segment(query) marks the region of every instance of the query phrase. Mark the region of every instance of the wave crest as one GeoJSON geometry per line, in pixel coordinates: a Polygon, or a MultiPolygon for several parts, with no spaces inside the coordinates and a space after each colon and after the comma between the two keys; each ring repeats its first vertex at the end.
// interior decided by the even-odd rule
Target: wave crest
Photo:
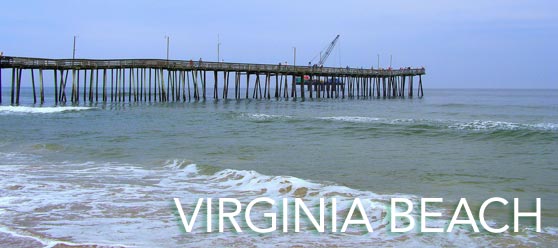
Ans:
{"type": "Polygon", "coordinates": [[[482,120],[475,120],[466,122],[454,120],[439,120],[417,119],[407,118],[409,119],[394,119],[373,117],[357,116],[330,116],[328,117],[317,117],[316,119],[322,120],[346,122],[351,123],[358,123],[388,125],[406,126],[417,127],[417,125],[423,127],[459,130],[482,131],[518,131],[522,130],[533,131],[558,131],[558,124],[552,123],[539,123],[533,124],[509,122],[504,121],[482,120]]]}
{"type": "Polygon", "coordinates": [[[318,117],[317,119],[323,120],[340,121],[349,122],[360,123],[364,123],[377,122],[385,119],[380,118],[370,117],[354,116],[334,116],[330,117],[318,117]]]}
{"type": "MultiPolygon", "coordinates": [[[[178,236],[176,224],[165,221],[171,216],[169,203],[173,197],[180,198],[185,206],[191,207],[199,198],[236,198],[244,205],[258,197],[270,197],[278,203],[269,210],[278,212],[280,201],[284,198],[302,198],[308,207],[316,210],[320,198],[336,198],[338,217],[346,216],[354,199],[359,197],[374,230],[372,233],[361,233],[356,230],[345,233],[314,235],[312,227],[305,219],[300,233],[291,232],[279,235],[259,236],[241,236],[253,243],[264,243],[277,246],[286,246],[290,244],[353,246],[362,246],[371,244],[403,246],[435,246],[443,245],[488,247],[496,240],[481,234],[473,234],[468,230],[457,228],[450,234],[433,236],[410,232],[398,236],[390,234],[387,229],[389,199],[396,197],[407,198],[414,202],[418,201],[418,196],[377,194],[371,191],[361,190],[323,181],[318,182],[290,176],[270,176],[251,170],[220,169],[214,166],[198,165],[188,160],[175,159],[156,163],[156,167],[137,164],[87,162],[82,164],[70,162],[54,164],[44,163],[19,166],[0,166],[0,175],[13,175],[25,170],[33,172],[1,177],[0,181],[5,187],[0,189],[5,196],[0,199],[4,210],[0,215],[3,224],[17,232],[46,245],[45,236],[56,240],[62,237],[71,237],[70,241],[80,244],[97,243],[99,235],[105,237],[106,242],[120,246],[119,240],[127,240],[126,243],[141,246],[177,246],[186,242],[197,246],[221,244],[226,247],[236,244],[236,234],[227,231],[219,235],[203,235],[205,229],[203,224],[194,226],[194,234],[187,240],[175,240],[171,237],[178,236]],[[41,233],[26,233],[13,221],[22,218],[32,220],[36,223],[25,228],[34,231],[41,229],[41,233]],[[97,228],[109,224],[111,228],[97,228]]],[[[523,240],[507,234],[498,237],[503,243],[519,245],[531,244],[542,245],[555,241],[555,232],[547,234],[537,234],[526,232],[523,240]],[[537,240],[540,235],[549,235],[549,242],[537,240]]],[[[444,227],[451,214],[444,209],[436,210],[443,213],[444,218],[429,221],[429,227],[444,227]]],[[[266,219],[256,214],[253,219],[255,225],[266,225],[266,219]]],[[[202,223],[206,215],[199,215],[202,223]]],[[[332,216],[326,213],[326,220],[332,216]]],[[[263,211],[265,206],[260,206],[263,211]]]]}
{"type": "Polygon", "coordinates": [[[475,120],[469,122],[453,124],[448,126],[449,128],[463,130],[472,130],[476,131],[489,130],[493,130],[497,131],[500,130],[509,131],[522,130],[545,131],[558,131],[558,125],[551,123],[526,124],[510,122],[498,121],[491,121],[475,120]]]}
{"type": "Polygon", "coordinates": [[[88,110],[95,109],[97,108],[91,107],[72,107],[68,106],[50,107],[38,107],[18,106],[0,106],[0,113],[8,113],[6,114],[12,113],[35,114],[46,114],[66,112],[88,110]]]}
{"type": "Polygon", "coordinates": [[[292,118],[292,116],[284,115],[262,114],[264,113],[244,113],[239,116],[243,119],[246,119],[252,121],[268,121],[277,120],[288,119],[292,118]]]}

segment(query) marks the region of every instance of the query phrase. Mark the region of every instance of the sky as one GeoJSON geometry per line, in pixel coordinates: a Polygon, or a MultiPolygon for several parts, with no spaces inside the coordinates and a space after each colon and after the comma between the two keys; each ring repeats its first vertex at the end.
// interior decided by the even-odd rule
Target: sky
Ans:
{"type": "Polygon", "coordinates": [[[324,66],[377,67],[379,54],[381,68],[389,67],[391,58],[392,68],[425,66],[427,75],[423,77],[424,88],[558,88],[558,2],[551,0],[531,1],[495,0],[444,1],[440,0],[346,1],[241,1],[166,1],[128,0],[64,1],[60,0],[42,1],[2,1],[0,19],[0,50],[7,56],[59,58],[72,58],[73,36],[77,35],[76,58],[166,58],[166,36],[170,37],[170,59],[217,61],[217,45],[219,36],[221,58],[226,62],[267,63],[293,62],[293,47],[296,47],[296,63],[305,66],[324,49],[338,33],[341,38],[324,66]]]}

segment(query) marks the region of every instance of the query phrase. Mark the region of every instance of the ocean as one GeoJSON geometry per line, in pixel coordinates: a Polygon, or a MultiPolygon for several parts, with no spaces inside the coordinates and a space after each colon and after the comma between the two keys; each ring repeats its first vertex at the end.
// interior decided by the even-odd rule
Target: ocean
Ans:
{"type": "MultiPolygon", "coordinates": [[[[111,246],[151,247],[206,246],[261,247],[290,246],[387,246],[420,247],[553,246],[558,242],[558,90],[459,90],[425,89],[425,98],[385,99],[227,100],[177,103],[118,103],[53,106],[52,101],[42,106],[33,105],[29,88],[23,88],[22,106],[9,106],[9,90],[4,88],[3,102],[0,108],[0,242],[2,247],[111,246]],[[258,197],[277,199],[300,197],[310,206],[318,206],[320,197],[339,199],[338,213],[346,213],[351,199],[358,197],[362,200],[375,232],[319,233],[306,224],[300,232],[260,234],[248,231],[237,233],[229,225],[224,233],[206,231],[202,215],[191,233],[185,233],[172,198],[179,198],[185,208],[193,208],[198,198],[237,198],[244,204],[258,197]],[[403,197],[417,201],[421,198],[440,197],[445,201],[433,207],[443,213],[441,218],[431,218],[429,225],[442,227],[447,225],[460,198],[466,198],[476,215],[482,202],[491,197],[503,197],[511,204],[490,209],[486,215],[493,226],[514,225],[510,221],[513,198],[519,198],[525,211],[531,210],[536,198],[541,198],[542,230],[538,233],[529,219],[520,222],[521,232],[508,231],[500,234],[476,233],[466,226],[456,228],[450,233],[390,233],[387,227],[386,209],[392,197],[403,197]]],[[[255,223],[266,226],[266,220],[259,217],[255,223]]]]}

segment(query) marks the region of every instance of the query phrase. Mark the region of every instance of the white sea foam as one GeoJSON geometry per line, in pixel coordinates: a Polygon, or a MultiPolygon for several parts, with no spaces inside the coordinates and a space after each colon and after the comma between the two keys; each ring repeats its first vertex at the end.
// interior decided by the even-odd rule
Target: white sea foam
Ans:
{"type": "Polygon", "coordinates": [[[8,234],[9,235],[14,237],[28,240],[32,240],[42,244],[43,246],[48,247],[52,247],[58,242],[55,242],[51,240],[43,239],[36,237],[32,235],[27,235],[20,233],[17,232],[9,228],[4,226],[0,226],[0,233],[8,234]]]}
{"type": "MultiPolygon", "coordinates": [[[[7,232],[33,237],[48,246],[64,240],[65,244],[99,244],[120,245],[124,239],[124,245],[139,246],[181,246],[188,244],[199,246],[243,246],[256,243],[271,247],[292,245],[317,246],[328,244],[334,246],[410,246],[433,247],[444,245],[478,247],[495,245],[489,236],[470,235],[469,231],[457,228],[452,234],[422,235],[415,233],[396,235],[387,232],[387,208],[391,197],[404,197],[416,202],[418,197],[411,195],[388,195],[355,189],[327,182],[318,182],[290,176],[271,176],[248,170],[223,169],[196,165],[191,160],[167,160],[162,165],[145,167],[141,165],[91,162],[77,163],[68,162],[53,164],[43,163],[15,166],[0,166],[0,207],[5,210],[0,216],[0,224],[11,227],[7,232]],[[345,216],[354,198],[360,198],[371,221],[374,233],[361,233],[354,230],[350,233],[336,233],[316,234],[305,221],[300,233],[289,232],[278,235],[254,235],[250,233],[236,234],[229,229],[224,233],[205,233],[205,214],[198,217],[193,233],[182,233],[172,202],[173,197],[180,198],[184,207],[191,210],[198,198],[215,198],[230,197],[237,198],[244,204],[258,197],[269,197],[279,202],[283,198],[303,198],[309,207],[314,208],[319,204],[319,198],[337,198],[338,216],[345,216]],[[27,223],[23,228],[17,220],[25,219],[27,223]]],[[[506,240],[501,244],[534,244],[529,232],[524,240],[505,234],[497,238],[506,240]]],[[[444,227],[447,222],[441,219],[429,221],[429,227],[444,227]]],[[[268,222],[257,213],[253,220],[257,225],[266,226],[268,222]]],[[[445,210],[439,209],[447,219],[452,216],[445,210]]],[[[279,211],[280,206],[273,206],[270,211],[279,211]]],[[[241,222],[241,227],[246,231],[247,226],[241,222]]]]}
{"type": "Polygon", "coordinates": [[[404,119],[394,119],[374,117],[356,116],[332,116],[328,117],[318,117],[317,119],[323,120],[338,121],[342,122],[359,123],[369,123],[392,124],[399,124],[403,125],[407,124],[420,123],[422,122],[427,123],[434,123],[439,122],[438,120],[434,121],[435,120],[424,120],[408,118],[404,119]]]}
{"type": "Polygon", "coordinates": [[[77,243],[58,240],[53,239],[45,237],[39,237],[35,234],[30,233],[24,230],[19,230],[17,231],[12,229],[5,226],[0,226],[0,233],[6,234],[13,237],[18,238],[22,240],[15,245],[21,245],[21,243],[26,245],[31,245],[34,241],[41,244],[44,248],[50,248],[58,246],[67,246],[90,247],[102,247],[106,246],[115,247],[127,247],[129,246],[114,243],[109,245],[105,244],[97,243],[77,243]]]}
{"type": "Polygon", "coordinates": [[[345,122],[364,123],[376,122],[384,120],[386,119],[381,118],[370,117],[354,116],[332,116],[330,117],[318,117],[318,119],[324,120],[341,121],[345,122]]]}
{"type": "Polygon", "coordinates": [[[531,125],[536,128],[542,129],[543,130],[554,131],[558,131],[558,124],[554,123],[540,123],[536,124],[531,125]]]}
{"type": "Polygon", "coordinates": [[[410,118],[404,119],[393,119],[372,117],[356,116],[331,116],[327,117],[319,117],[316,119],[355,123],[374,123],[398,125],[421,124],[429,125],[443,128],[447,128],[461,130],[484,131],[501,130],[530,130],[553,131],[558,131],[558,124],[552,123],[541,123],[531,124],[500,121],[484,120],[476,120],[465,122],[453,120],[436,120],[414,119],[410,118]]]}
{"type": "MultiPolygon", "coordinates": [[[[185,197],[192,202],[198,197],[218,197],[222,196],[238,198],[241,202],[246,203],[254,198],[263,196],[273,198],[277,203],[283,198],[303,198],[307,205],[314,207],[319,206],[319,198],[337,198],[338,215],[343,216],[348,210],[354,198],[360,198],[371,221],[374,232],[365,234],[327,234],[317,235],[308,230],[302,231],[307,235],[291,234],[284,234],[274,238],[263,237],[254,241],[260,243],[268,239],[269,244],[277,245],[300,244],[310,245],[327,244],[346,246],[373,244],[381,246],[385,245],[435,247],[442,245],[449,245],[475,247],[496,246],[489,237],[471,237],[472,232],[459,227],[451,233],[437,236],[422,235],[415,233],[409,233],[401,235],[389,234],[386,229],[388,222],[387,212],[390,198],[395,197],[403,197],[418,203],[418,197],[413,195],[383,195],[328,183],[311,181],[289,176],[269,176],[253,171],[225,169],[210,175],[203,175],[195,172],[200,170],[196,164],[190,164],[185,167],[177,165],[176,161],[170,161],[175,169],[187,172],[188,177],[181,178],[185,174],[175,174],[179,176],[165,181],[161,181],[162,185],[182,184],[186,181],[195,181],[204,182],[204,186],[196,185],[188,185],[190,189],[196,193],[195,197],[185,197]]],[[[535,232],[527,230],[523,241],[510,234],[503,234],[499,238],[503,240],[503,244],[532,244],[532,238],[538,236],[535,232]]],[[[436,227],[443,228],[447,226],[447,221],[451,216],[448,210],[438,209],[446,218],[429,220],[429,227],[436,227]]],[[[551,235],[553,228],[548,228],[542,232],[551,235]]],[[[270,209],[277,212],[280,207],[275,206],[270,209]]],[[[200,228],[194,233],[203,233],[204,229],[200,228]]],[[[263,219],[256,218],[256,222],[264,223],[263,219]]],[[[494,225],[493,221],[488,223],[494,225]]]]}
{"type": "Polygon", "coordinates": [[[498,121],[492,121],[474,120],[474,121],[462,123],[458,123],[453,125],[448,126],[451,128],[453,128],[465,130],[495,130],[493,129],[502,130],[515,130],[520,129],[522,125],[517,123],[498,121]]]}
{"type": "Polygon", "coordinates": [[[477,131],[488,130],[524,130],[522,129],[535,130],[554,131],[558,130],[558,125],[553,123],[547,123],[529,124],[509,122],[502,121],[480,120],[474,120],[469,122],[465,122],[449,125],[449,128],[452,128],[462,130],[473,130],[477,131]]]}
{"type": "Polygon", "coordinates": [[[258,113],[251,113],[249,114],[243,114],[244,117],[250,120],[257,121],[264,121],[281,119],[285,119],[292,118],[292,116],[284,115],[277,115],[258,113]]]}
{"type": "Polygon", "coordinates": [[[3,113],[20,113],[43,114],[47,114],[64,112],[75,111],[79,111],[95,109],[94,107],[72,107],[68,106],[50,107],[39,107],[17,106],[0,106],[0,114],[3,113]]]}

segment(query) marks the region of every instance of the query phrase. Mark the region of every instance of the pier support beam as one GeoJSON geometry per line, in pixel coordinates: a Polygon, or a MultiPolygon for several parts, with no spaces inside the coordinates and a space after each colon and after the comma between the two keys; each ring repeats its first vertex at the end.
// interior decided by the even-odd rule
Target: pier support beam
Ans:
{"type": "Polygon", "coordinates": [[[248,99],[249,95],[249,85],[250,73],[247,73],[246,80],[247,84],[246,82],[246,94],[245,98],[248,99]]]}
{"type": "MultiPolygon", "coordinates": [[[[185,71],[186,77],[186,81],[188,93],[188,101],[191,101],[190,84],[190,73],[191,75],[192,71],[185,71]]],[[[151,99],[150,100],[151,102],[151,99]]]]}
{"type": "Polygon", "coordinates": [[[34,73],[34,69],[31,69],[31,74],[32,88],[33,94],[34,104],[38,103],[37,102],[36,93],[35,86],[34,73]]]}
{"type": "Polygon", "coordinates": [[[12,72],[11,89],[11,104],[12,106],[15,102],[15,78],[17,77],[16,73],[16,69],[14,68],[12,68],[12,72]]]}
{"type": "MultiPolygon", "coordinates": [[[[87,69],[84,70],[83,88],[83,102],[86,103],[87,99],[87,69]]],[[[91,74],[92,76],[92,73],[91,74]]]]}
{"type": "Polygon", "coordinates": [[[164,77],[164,71],[165,70],[161,69],[159,71],[160,76],[159,77],[159,100],[163,102],[165,102],[167,98],[166,95],[164,77]]]}
{"type": "Polygon", "coordinates": [[[413,76],[409,76],[409,90],[408,95],[409,97],[413,97],[413,76]]]}
{"type": "Polygon", "coordinates": [[[310,75],[308,87],[309,95],[310,99],[314,98],[313,97],[313,90],[312,88],[314,77],[313,75],[310,75]]]}
{"type": "Polygon", "coordinates": [[[268,72],[266,75],[266,83],[267,87],[266,85],[267,91],[267,99],[271,99],[271,93],[270,95],[271,89],[271,74],[268,72]]]}
{"type": "Polygon", "coordinates": [[[17,82],[16,81],[17,85],[16,100],[16,105],[19,105],[20,103],[20,94],[21,84],[21,80],[23,69],[19,68],[21,69],[18,69],[17,82]]]}
{"type": "Polygon", "coordinates": [[[203,90],[203,100],[206,100],[206,70],[203,70],[202,84],[203,90]]]}
{"type": "Polygon", "coordinates": [[[293,97],[295,100],[297,97],[296,84],[295,79],[295,75],[292,75],[292,79],[291,86],[292,84],[291,97],[293,97]]]}
{"type": "Polygon", "coordinates": [[[275,77],[275,98],[279,98],[279,76],[276,72],[275,77]]]}
{"type": "Polygon", "coordinates": [[[228,83],[227,78],[228,80],[227,75],[227,71],[223,71],[223,89],[221,99],[226,100],[227,98],[228,85],[227,85],[228,83]]]}
{"type": "MultiPolygon", "coordinates": [[[[65,74],[65,76],[61,76],[61,85],[63,85],[63,87],[61,87],[61,94],[59,94],[61,98],[61,102],[66,103],[67,101],[66,87],[67,85],[69,73],[69,71],[66,71],[65,74]]],[[[61,73],[64,74],[64,70],[61,70],[61,73]]]]}
{"type": "Polygon", "coordinates": [[[57,76],[58,72],[56,68],[54,71],[53,69],[54,75],[54,91],[55,101],[55,105],[58,105],[59,98],[58,93],[58,86],[57,88],[58,83],[57,76]]]}
{"type": "Polygon", "coordinates": [[[95,77],[94,77],[93,73],[94,71],[92,69],[91,74],[90,81],[90,85],[89,98],[90,102],[93,102],[94,96],[94,94],[96,94],[95,101],[98,102],[98,87],[99,71],[97,70],[95,70],[95,77]],[[93,90],[93,78],[95,78],[95,86],[95,90],[93,90]]]}
{"type": "Polygon", "coordinates": [[[2,102],[2,73],[1,60],[1,56],[0,58],[0,105],[2,102]]]}
{"type": "Polygon", "coordinates": [[[236,71],[235,74],[235,99],[238,100],[239,100],[241,96],[240,88],[241,76],[239,71],[236,71]]]}
{"type": "Polygon", "coordinates": [[[40,91],[40,103],[41,105],[44,104],[44,93],[43,76],[43,69],[39,69],[39,75],[40,91]]]}
{"type": "MultiPolygon", "coordinates": [[[[106,89],[107,77],[107,69],[103,69],[103,73],[102,88],[102,96],[103,102],[106,102],[107,100],[106,93],[107,93],[106,89]]],[[[97,96],[98,98],[98,95],[97,96]]]]}
{"type": "Polygon", "coordinates": [[[129,77],[128,98],[128,102],[133,102],[131,101],[132,93],[132,86],[134,77],[134,73],[132,68],[130,68],[129,71],[129,75],[128,79],[129,77]]]}
{"type": "Polygon", "coordinates": [[[301,78],[300,91],[300,95],[303,100],[305,97],[305,92],[304,85],[305,83],[304,76],[303,74],[299,77],[301,78]]]}
{"type": "Polygon", "coordinates": [[[218,92],[218,72],[216,69],[214,72],[214,87],[213,92],[214,90],[214,96],[213,96],[215,100],[218,100],[219,99],[218,92]]]}
{"type": "Polygon", "coordinates": [[[418,90],[417,94],[419,98],[422,98],[424,94],[423,95],[423,91],[422,82],[421,75],[419,75],[419,81],[418,90]]]}
{"type": "Polygon", "coordinates": [[[288,81],[287,77],[289,76],[285,75],[284,78],[284,98],[287,99],[289,98],[288,89],[288,81]]]}
{"type": "Polygon", "coordinates": [[[118,91],[121,78],[120,73],[120,69],[114,69],[116,70],[112,73],[114,77],[114,81],[111,82],[111,102],[120,102],[120,95],[118,91]],[[114,85],[114,95],[112,95],[112,82],[114,85]]]}

